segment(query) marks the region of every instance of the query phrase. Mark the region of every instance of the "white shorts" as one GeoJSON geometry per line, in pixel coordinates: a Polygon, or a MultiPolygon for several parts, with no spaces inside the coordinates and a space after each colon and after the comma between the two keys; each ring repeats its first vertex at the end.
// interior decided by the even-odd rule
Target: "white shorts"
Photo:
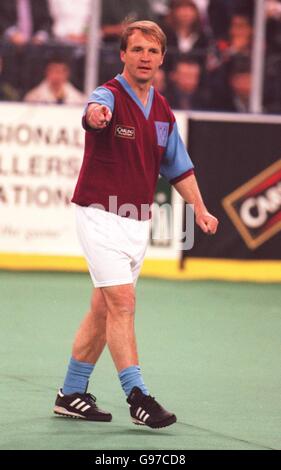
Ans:
{"type": "Polygon", "coordinates": [[[101,287],[125,284],[136,283],[143,261],[149,238],[149,229],[150,225],[149,220],[143,221],[121,217],[117,215],[91,206],[85,207],[76,205],[76,214],[77,234],[87,261],[90,274],[95,287],[101,287]]]}

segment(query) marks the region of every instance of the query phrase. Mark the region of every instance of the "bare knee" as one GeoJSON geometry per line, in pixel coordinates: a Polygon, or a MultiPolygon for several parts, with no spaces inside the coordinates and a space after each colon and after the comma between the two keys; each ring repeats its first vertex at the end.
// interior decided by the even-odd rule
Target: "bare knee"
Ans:
{"type": "Polygon", "coordinates": [[[114,316],[115,318],[126,317],[130,318],[134,316],[135,310],[135,299],[133,298],[130,299],[128,298],[120,300],[113,305],[110,306],[108,310],[108,315],[112,317],[114,316]]]}
{"type": "Polygon", "coordinates": [[[135,303],[133,299],[131,300],[124,300],[124,302],[121,302],[114,307],[113,307],[108,310],[108,314],[112,316],[112,315],[120,317],[124,316],[129,317],[133,317],[135,312],[135,303]]]}
{"type": "Polygon", "coordinates": [[[106,320],[108,308],[103,295],[100,289],[94,289],[91,299],[91,303],[90,307],[92,316],[93,316],[98,320],[106,320]]]}
{"type": "Polygon", "coordinates": [[[135,295],[134,288],[129,285],[123,286],[115,286],[108,288],[103,288],[107,291],[104,293],[109,316],[110,315],[115,317],[126,316],[133,317],[135,310],[135,295]]]}

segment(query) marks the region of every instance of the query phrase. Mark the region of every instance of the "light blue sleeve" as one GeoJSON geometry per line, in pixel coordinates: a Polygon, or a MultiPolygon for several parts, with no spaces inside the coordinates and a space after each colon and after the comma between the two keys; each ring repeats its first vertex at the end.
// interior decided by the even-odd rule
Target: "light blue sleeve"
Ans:
{"type": "Polygon", "coordinates": [[[194,168],[194,166],[192,162],[184,144],[180,136],[176,122],[174,124],[173,130],[170,135],[168,141],[165,154],[162,160],[160,168],[160,174],[170,181],[181,176],[181,175],[194,168]]]}
{"type": "Polygon", "coordinates": [[[113,113],[115,101],[114,95],[110,90],[105,87],[100,86],[95,89],[91,94],[88,100],[88,102],[84,110],[83,117],[86,113],[86,111],[89,104],[94,102],[99,104],[108,106],[112,113],[113,113]]]}
{"type": "Polygon", "coordinates": [[[93,91],[89,98],[88,103],[88,104],[94,102],[99,104],[108,106],[112,113],[113,112],[115,100],[114,95],[108,88],[100,86],[93,91]]]}

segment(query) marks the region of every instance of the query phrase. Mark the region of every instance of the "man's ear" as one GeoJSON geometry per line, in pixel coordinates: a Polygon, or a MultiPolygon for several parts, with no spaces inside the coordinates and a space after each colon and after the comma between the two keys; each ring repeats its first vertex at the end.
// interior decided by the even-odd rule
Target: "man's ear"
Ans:
{"type": "Polygon", "coordinates": [[[165,51],[162,56],[162,57],[161,61],[160,66],[163,64],[166,53],[166,51],[165,51]]]}
{"type": "Polygon", "coordinates": [[[126,51],[121,50],[120,53],[120,58],[123,63],[125,63],[125,57],[126,51]]]}

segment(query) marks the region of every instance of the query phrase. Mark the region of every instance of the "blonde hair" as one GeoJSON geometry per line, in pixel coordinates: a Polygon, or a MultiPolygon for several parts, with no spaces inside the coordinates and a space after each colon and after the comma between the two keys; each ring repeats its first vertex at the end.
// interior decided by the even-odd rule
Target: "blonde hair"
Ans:
{"type": "Polygon", "coordinates": [[[140,30],[143,34],[151,36],[158,42],[160,43],[161,47],[162,54],[166,53],[166,47],[167,41],[166,36],[160,27],[155,23],[151,21],[146,20],[142,21],[137,21],[124,24],[125,28],[121,37],[121,41],[120,48],[122,51],[126,51],[128,44],[128,38],[133,34],[135,30],[140,30]]]}

